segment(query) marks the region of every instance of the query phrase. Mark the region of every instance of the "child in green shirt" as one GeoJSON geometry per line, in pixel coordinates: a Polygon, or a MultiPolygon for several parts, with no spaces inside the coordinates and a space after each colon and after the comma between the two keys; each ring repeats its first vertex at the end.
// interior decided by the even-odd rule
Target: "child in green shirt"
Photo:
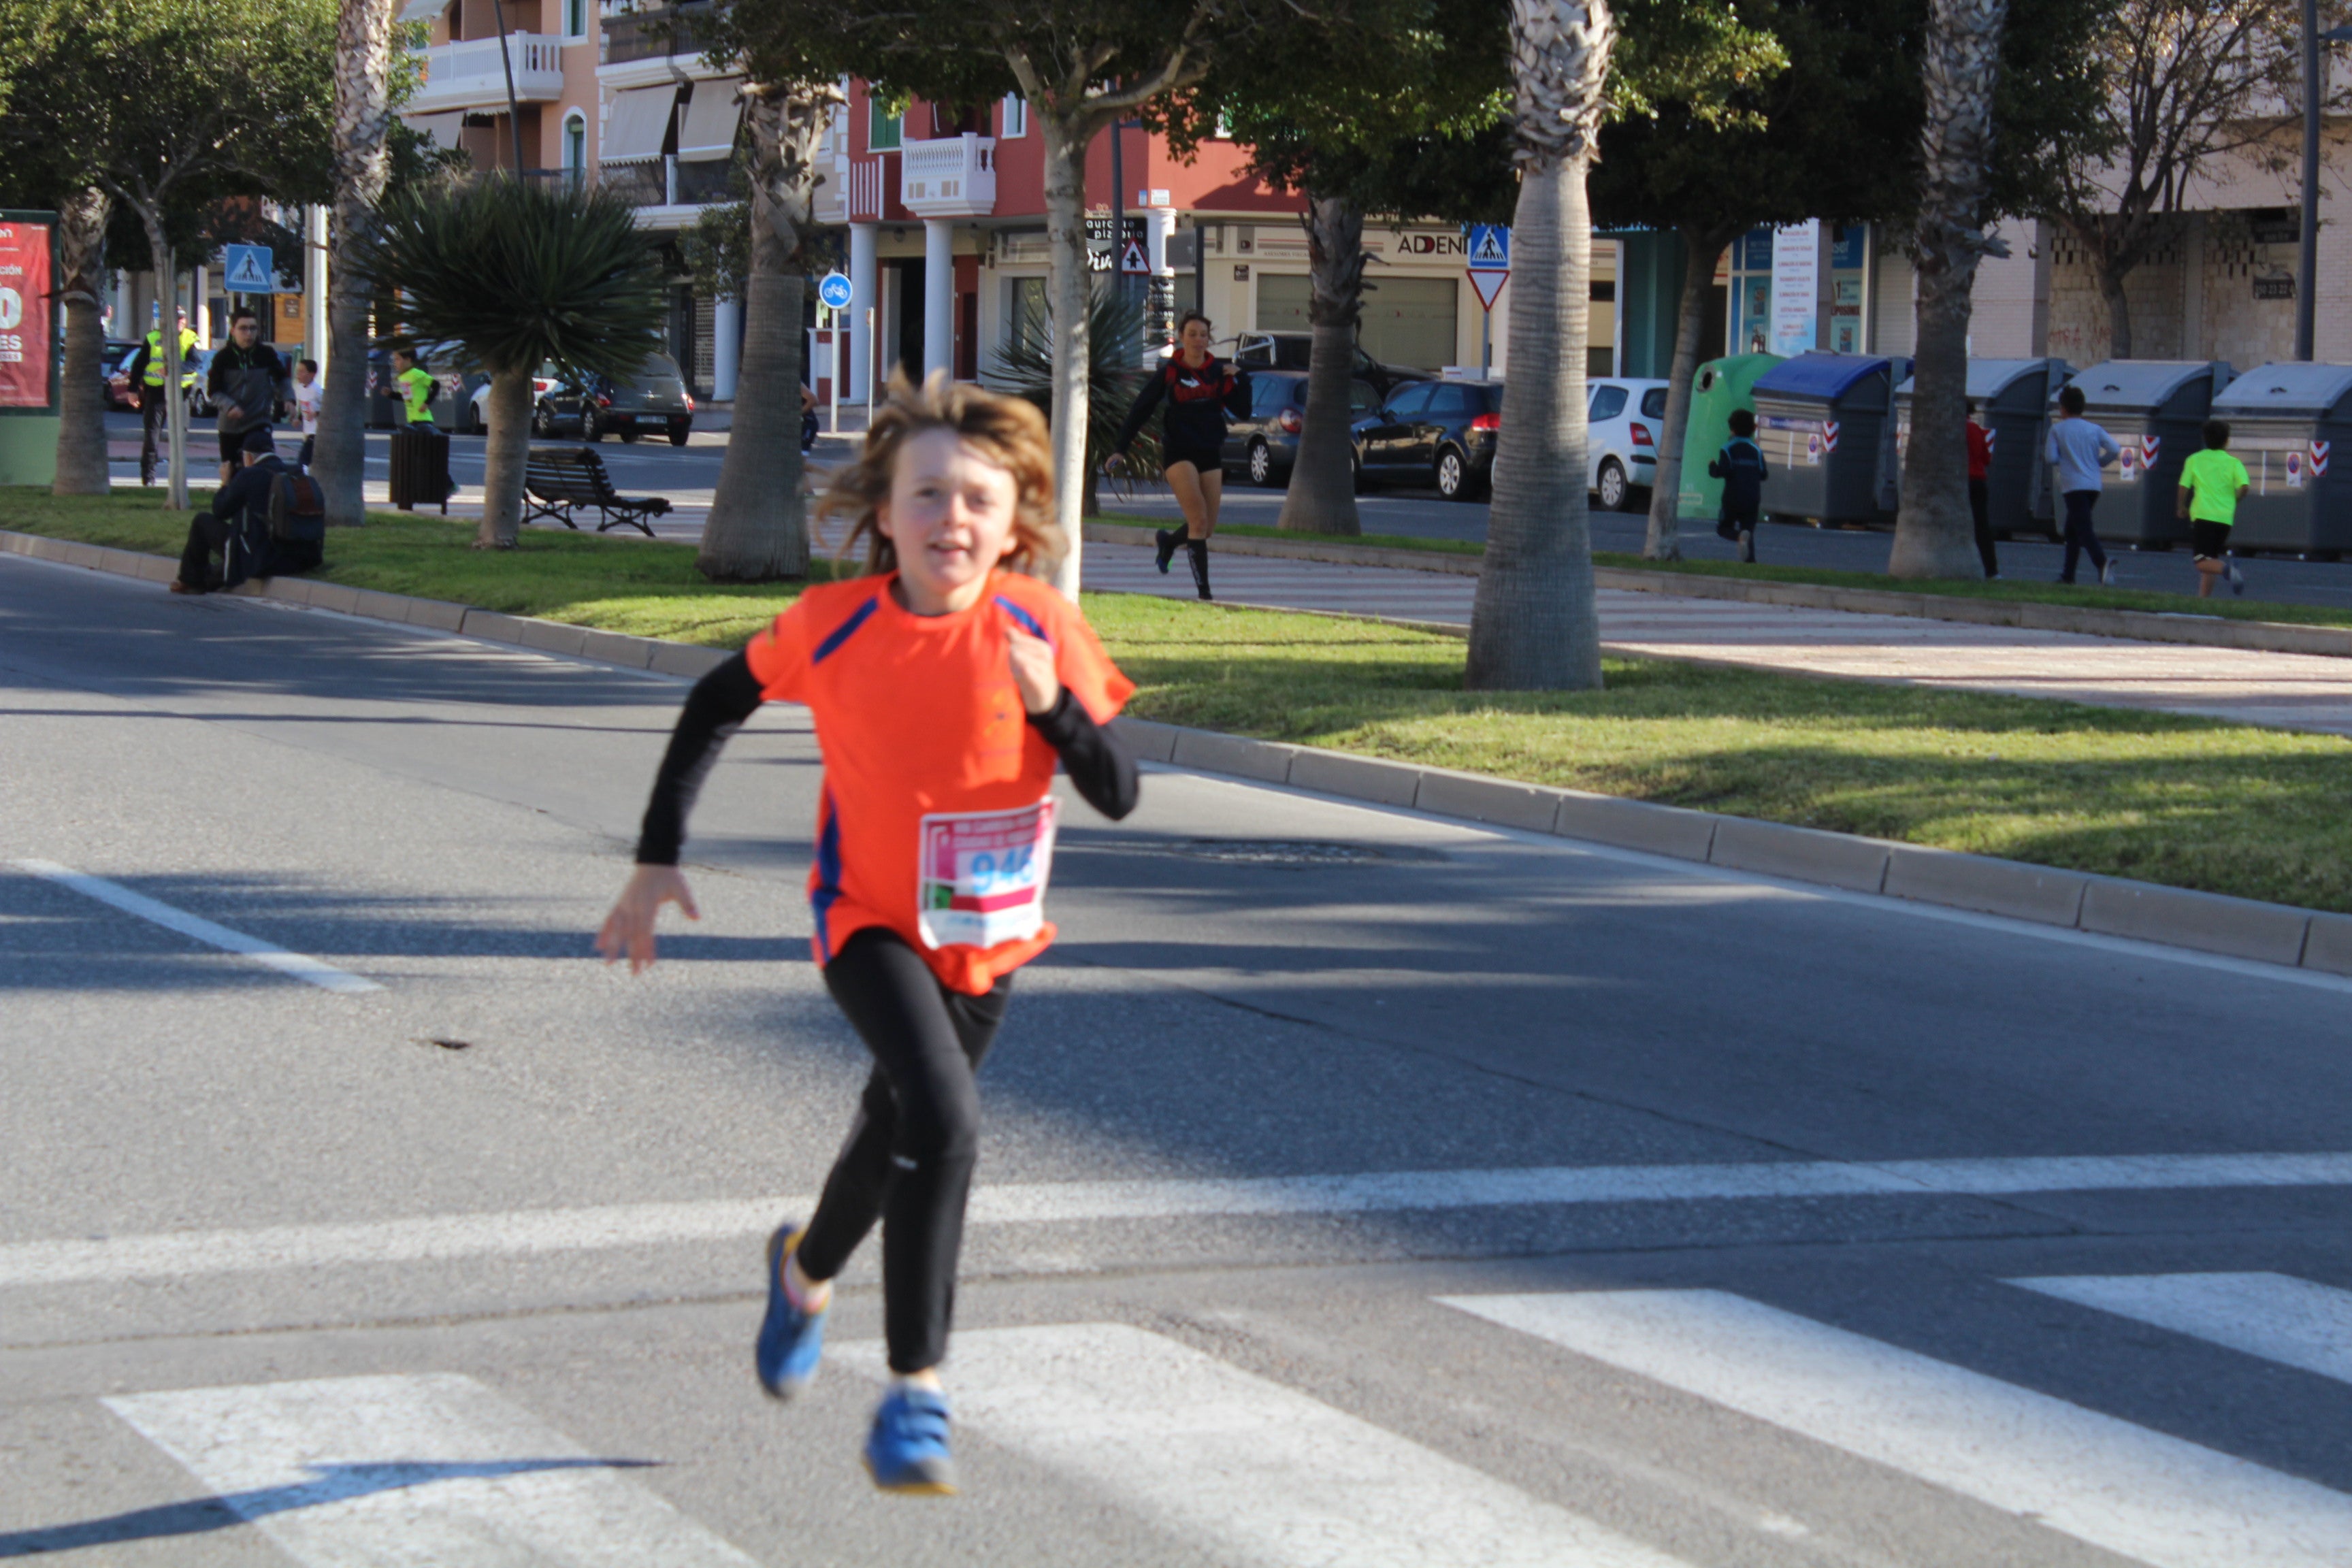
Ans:
{"type": "Polygon", "coordinates": [[[2177,515],[2190,521],[2192,554],[2199,575],[2198,597],[2209,597],[2218,578],[2226,574],[2235,594],[2243,594],[2243,578],[2230,558],[2229,546],[2238,497],[2252,482],[2243,463],[2225,450],[2231,433],[2227,422],[2210,419],[2203,426],[2205,449],[2190,456],[2182,466],[2177,501],[2177,515]]]}

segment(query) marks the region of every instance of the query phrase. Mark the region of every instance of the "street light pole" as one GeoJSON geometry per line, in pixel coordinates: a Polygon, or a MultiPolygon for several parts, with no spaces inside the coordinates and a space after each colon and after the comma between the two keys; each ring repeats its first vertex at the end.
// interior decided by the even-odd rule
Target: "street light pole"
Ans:
{"type": "Polygon", "coordinates": [[[2315,353],[2317,204],[2320,155],[2320,45],[2316,0],[2304,0],[2303,30],[2304,131],[2294,358],[2300,362],[2311,362],[2315,353]]]}
{"type": "MultiPolygon", "coordinates": [[[[494,21],[497,27],[509,113],[509,121],[515,178],[520,180],[523,176],[522,147],[509,38],[503,15],[502,0],[493,0],[494,21]]],[[[2306,0],[2306,9],[2316,0],[2306,0]]]]}

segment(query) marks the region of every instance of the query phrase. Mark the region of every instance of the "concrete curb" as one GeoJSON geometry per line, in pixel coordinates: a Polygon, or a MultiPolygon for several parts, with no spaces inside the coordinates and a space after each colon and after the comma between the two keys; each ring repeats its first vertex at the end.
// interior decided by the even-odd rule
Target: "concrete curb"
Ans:
{"type": "MultiPolygon", "coordinates": [[[[2136,640],[2352,658],[2352,627],[2236,620],[2132,610],[1958,598],[1935,595],[1745,580],[1682,573],[1595,566],[1596,585],[1614,590],[2012,627],[2136,640]]],[[[1221,534],[1215,546],[1219,552],[1476,577],[1481,569],[1481,557],[1301,539],[1297,541],[1221,534]]],[[[1098,522],[1085,525],[1087,542],[1132,545],[1150,543],[1150,529],[1098,522]]]]}
{"type": "MultiPolygon", "coordinates": [[[[2352,917],[1628,799],[1122,717],[1117,728],[1141,759],[1262,783],[1837,888],[2288,966],[2352,976],[2352,917]]],[[[236,593],[680,677],[698,678],[731,656],[726,651],[297,578],[275,578],[236,593]]],[[[0,530],[0,552],[160,583],[177,573],[172,560],[0,530]]]]}

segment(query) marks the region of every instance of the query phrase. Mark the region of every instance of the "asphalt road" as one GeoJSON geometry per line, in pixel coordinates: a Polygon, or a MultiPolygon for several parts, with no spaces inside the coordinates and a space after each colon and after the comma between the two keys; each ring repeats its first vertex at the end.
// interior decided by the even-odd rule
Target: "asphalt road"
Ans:
{"type": "Polygon", "coordinates": [[[1071,805],[1054,896],[1065,940],[1028,972],[983,1086],[989,1123],[953,1356],[965,1496],[936,1504],[877,1497],[854,1458],[878,1371],[872,1248],[845,1278],[830,1365],[804,1403],[772,1406],[749,1377],[762,1236],[822,1179],[864,1065],[808,960],[803,883],[818,763],[803,712],[764,711],[734,741],[706,790],[688,858],[706,916],[635,981],[591,957],[680,683],[254,601],[173,600],[152,585],[0,558],[0,1553],[111,1563],[1431,1564],[2339,1564],[2352,1560],[2349,984],[2319,976],[1819,890],[1163,770],[1119,826],[1071,805]],[[233,931],[313,963],[223,951],[233,931]]]}

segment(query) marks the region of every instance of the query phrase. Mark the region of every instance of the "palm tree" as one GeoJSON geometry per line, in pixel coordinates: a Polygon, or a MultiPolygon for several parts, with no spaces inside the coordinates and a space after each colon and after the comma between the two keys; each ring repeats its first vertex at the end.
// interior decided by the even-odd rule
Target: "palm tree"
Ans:
{"type": "Polygon", "coordinates": [[[1916,359],[1912,425],[1902,479],[1901,503],[1888,571],[1900,578],[1980,576],[1967,489],[1964,437],[1968,332],[1974,278],[1981,256],[2007,252],[1980,228],[1993,137],[1992,101],[2008,0],[1932,0],[1925,55],[1924,188],[1915,245],[1916,258],[1916,359]]]}
{"type": "Polygon", "coordinates": [[[1591,226],[1585,183],[1601,118],[1615,25],[1604,0],[1512,0],[1513,134],[1522,179],[1514,216],[1515,300],[1509,319],[1508,367],[1485,560],[1475,598],[1465,679],[1473,689],[1594,689],[1601,680],[1586,490],[1585,370],[1589,318],[1591,226]]]}
{"type": "Polygon", "coordinates": [[[102,286],[104,239],[111,212],[111,200],[102,188],[92,186],[72,192],[60,205],[58,226],[61,267],[58,287],[65,305],[66,329],[62,371],[61,414],[53,494],[105,494],[110,490],[100,372],[104,333],[100,318],[100,290],[102,286]]]}
{"type": "Polygon", "coordinates": [[[751,265],[744,287],[744,340],[731,432],[697,558],[698,569],[713,580],[749,582],[805,576],[810,558],[800,436],[802,328],[807,286],[803,268],[818,178],[817,147],[841,92],[830,80],[798,84],[753,82],[742,89],[749,127],[751,265]]]}
{"type": "Polygon", "coordinates": [[[330,525],[360,526],[364,519],[363,462],[365,447],[367,336],[371,298],[352,269],[355,254],[368,237],[390,174],[388,138],[394,116],[392,63],[394,0],[339,0],[336,34],[331,222],[329,252],[329,331],[313,468],[330,525]]]}
{"type": "MultiPolygon", "coordinates": [[[[1082,495],[1082,516],[1098,516],[1098,477],[1144,376],[1136,349],[1143,331],[1144,317],[1141,306],[1114,288],[1095,285],[1087,310],[1087,427],[1084,455],[1087,477],[1082,495]]],[[[994,388],[1030,402],[1050,418],[1055,386],[1054,333],[1050,321],[1024,317],[1017,332],[1002,347],[991,352],[987,378],[994,388]]],[[[1139,434],[1129,452],[1129,475],[1154,474],[1160,468],[1159,438],[1148,428],[1139,434]]],[[[1123,494],[1130,481],[1114,480],[1123,494]]]]}
{"type": "Polygon", "coordinates": [[[551,360],[576,376],[623,376],[634,372],[654,351],[667,306],[659,268],[632,205],[613,191],[516,177],[503,172],[467,181],[446,181],[394,195],[379,211],[375,226],[351,260],[354,280],[378,294],[400,293],[407,334],[458,343],[490,376],[483,512],[477,548],[511,548],[518,542],[531,410],[531,376],[541,363],[551,360]]]}
{"type": "Polygon", "coordinates": [[[1368,258],[1362,244],[1363,213],[1347,196],[1310,194],[1301,221],[1307,238],[1310,283],[1309,321],[1312,333],[1307,405],[1299,450],[1276,523],[1278,529],[1337,535],[1360,535],[1361,526],[1355,494],[1351,426],[1355,351],[1368,258]]]}

